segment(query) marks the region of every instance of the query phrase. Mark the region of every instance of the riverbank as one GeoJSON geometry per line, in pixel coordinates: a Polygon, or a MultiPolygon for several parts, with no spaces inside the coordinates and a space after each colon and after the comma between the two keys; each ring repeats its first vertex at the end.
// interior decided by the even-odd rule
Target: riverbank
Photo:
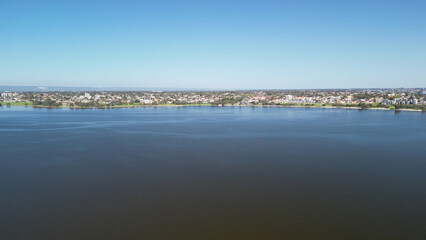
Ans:
{"type": "Polygon", "coordinates": [[[422,110],[416,109],[405,109],[385,108],[367,108],[355,107],[335,106],[292,106],[272,105],[261,105],[259,106],[255,105],[250,107],[273,107],[292,108],[312,108],[331,109],[343,109],[362,110],[375,110],[394,111],[405,111],[418,112],[422,112],[422,110]]]}
{"type": "Polygon", "coordinates": [[[81,109],[102,109],[123,108],[129,108],[150,107],[176,107],[197,106],[211,106],[211,104],[186,104],[184,105],[170,104],[148,105],[138,104],[114,105],[110,106],[82,106],[72,105],[74,106],[65,105],[53,106],[55,105],[50,106],[44,105],[35,105],[31,102],[11,102],[9,103],[0,103],[0,107],[17,106],[29,107],[38,108],[60,108],[81,109]]]}
{"type": "Polygon", "coordinates": [[[305,104],[283,105],[230,105],[232,104],[220,106],[211,104],[186,104],[182,105],[170,104],[148,105],[136,104],[118,105],[110,106],[71,106],[65,105],[55,106],[35,105],[31,102],[14,102],[12,103],[2,103],[2,107],[15,106],[20,106],[38,108],[47,108],[51,109],[56,108],[82,109],[103,109],[126,108],[135,108],[170,107],[189,107],[193,106],[216,107],[265,107],[288,108],[314,108],[331,109],[335,109],[339,108],[341,109],[364,110],[377,110],[396,111],[419,112],[423,111],[420,109],[407,109],[405,108],[395,109],[395,106],[383,107],[369,107],[347,106],[335,106],[328,104],[327,105],[321,104],[305,104]]]}

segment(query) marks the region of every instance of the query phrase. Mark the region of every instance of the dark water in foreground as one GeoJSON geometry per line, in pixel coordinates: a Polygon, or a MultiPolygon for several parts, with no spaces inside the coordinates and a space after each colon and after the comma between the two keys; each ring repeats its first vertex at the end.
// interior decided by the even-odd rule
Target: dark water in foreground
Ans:
{"type": "Polygon", "coordinates": [[[426,115],[421,113],[330,109],[277,108],[213,108],[209,107],[125,109],[101,110],[36,109],[20,107],[4,108],[0,109],[0,239],[317,239],[426,239],[426,115]]]}

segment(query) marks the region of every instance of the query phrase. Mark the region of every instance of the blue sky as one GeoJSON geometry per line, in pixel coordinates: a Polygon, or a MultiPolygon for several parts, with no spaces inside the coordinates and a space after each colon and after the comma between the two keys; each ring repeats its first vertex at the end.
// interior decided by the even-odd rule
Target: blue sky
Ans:
{"type": "Polygon", "coordinates": [[[256,88],[344,88],[367,87],[426,87],[426,1],[249,1],[122,1],[101,0],[97,1],[40,1],[0,0],[0,85],[128,87],[215,88],[249,89],[256,88]]]}

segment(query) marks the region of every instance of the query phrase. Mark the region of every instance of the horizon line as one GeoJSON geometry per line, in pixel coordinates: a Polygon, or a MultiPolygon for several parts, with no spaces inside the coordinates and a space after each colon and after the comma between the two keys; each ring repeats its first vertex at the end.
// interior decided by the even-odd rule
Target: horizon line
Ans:
{"type": "MultiPolygon", "coordinates": [[[[88,91],[103,91],[101,90],[110,91],[132,91],[133,88],[135,92],[136,91],[198,91],[262,91],[266,91],[289,90],[323,90],[364,90],[397,89],[425,89],[426,87],[355,87],[347,88],[343,87],[323,88],[210,88],[188,87],[110,87],[76,86],[66,86],[28,85],[0,85],[0,91],[10,91],[1,89],[4,88],[34,88],[33,91],[66,91],[67,88],[69,92],[70,91],[84,91],[85,88],[88,91]],[[72,89],[82,89],[80,90],[70,90],[72,89]],[[53,88],[53,90],[49,90],[49,88],[53,88]],[[66,90],[58,90],[62,88],[66,90]]],[[[31,91],[29,89],[24,91],[31,91]]]]}

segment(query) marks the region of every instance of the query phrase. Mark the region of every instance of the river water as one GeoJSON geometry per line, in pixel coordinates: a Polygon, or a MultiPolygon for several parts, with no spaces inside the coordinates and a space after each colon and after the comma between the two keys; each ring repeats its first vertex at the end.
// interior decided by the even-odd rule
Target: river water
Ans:
{"type": "Polygon", "coordinates": [[[289,108],[213,107],[168,107],[97,110],[35,109],[28,107],[0,107],[0,239],[269,239],[426,239],[426,113],[364,110],[289,108]]]}

